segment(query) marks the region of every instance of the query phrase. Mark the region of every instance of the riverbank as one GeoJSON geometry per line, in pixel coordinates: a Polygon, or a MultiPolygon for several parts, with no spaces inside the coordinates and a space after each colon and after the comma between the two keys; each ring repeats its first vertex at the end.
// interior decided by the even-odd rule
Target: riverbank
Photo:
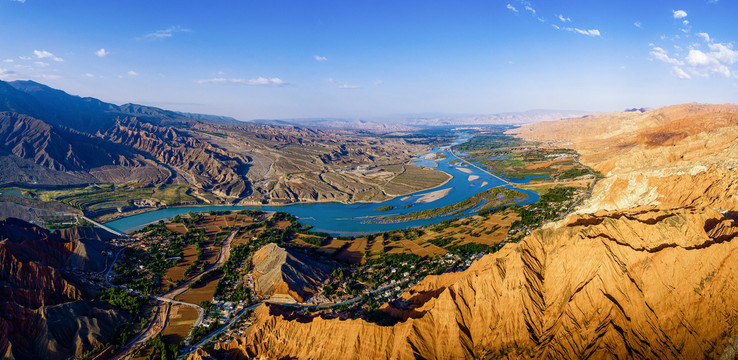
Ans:
{"type": "MultiPolygon", "coordinates": [[[[464,162],[447,149],[434,148],[431,152],[441,152],[447,157],[436,161],[437,169],[447,174],[448,178],[443,184],[409,194],[401,194],[381,202],[304,202],[285,204],[257,204],[247,205],[242,201],[238,205],[228,204],[173,207],[131,216],[106,223],[106,225],[122,232],[137,230],[147,224],[190,212],[233,210],[285,211],[300,219],[304,224],[312,226],[314,231],[325,232],[335,236],[354,236],[358,234],[367,234],[435,224],[454,217],[471,215],[480,210],[473,206],[461,211],[439,211],[433,209],[442,209],[459,203],[491,188],[509,185],[509,182],[474,166],[466,166],[450,165],[451,160],[455,163],[464,162]],[[411,213],[433,214],[431,216],[405,216],[411,213]],[[393,210],[378,213],[376,209],[380,207],[393,210]],[[389,219],[403,219],[395,222],[389,219]]],[[[537,201],[539,197],[535,192],[520,191],[528,196],[524,199],[509,199],[515,202],[531,203],[537,201]]],[[[458,141],[466,141],[464,137],[458,141]]]]}

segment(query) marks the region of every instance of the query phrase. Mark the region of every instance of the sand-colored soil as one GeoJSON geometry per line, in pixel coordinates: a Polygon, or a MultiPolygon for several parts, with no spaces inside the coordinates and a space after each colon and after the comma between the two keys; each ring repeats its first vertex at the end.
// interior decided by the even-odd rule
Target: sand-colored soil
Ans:
{"type": "Polygon", "coordinates": [[[351,245],[336,256],[337,259],[348,262],[353,263],[362,263],[364,260],[364,253],[367,243],[366,238],[358,238],[352,241],[351,240],[351,245]]]}
{"type": "Polygon", "coordinates": [[[446,188],[448,189],[444,189],[435,191],[425,194],[416,200],[415,203],[429,203],[440,199],[448,195],[448,194],[452,188],[446,188]]]}
{"type": "Polygon", "coordinates": [[[187,289],[185,292],[174,298],[177,300],[194,304],[198,304],[202,301],[208,301],[212,300],[218,280],[222,279],[222,275],[211,279],[201,287],[187,289]]]}
{"type": "Polygon", "coordinates": [[[170,310],[167,324],[162,333],[162,338],[165,343],[170,344],[175,344],[180,342],[186,338],[190,331],[192,326],[199,316],[198,311],[192,307],[183,305],[173,304],[170,310]]]}

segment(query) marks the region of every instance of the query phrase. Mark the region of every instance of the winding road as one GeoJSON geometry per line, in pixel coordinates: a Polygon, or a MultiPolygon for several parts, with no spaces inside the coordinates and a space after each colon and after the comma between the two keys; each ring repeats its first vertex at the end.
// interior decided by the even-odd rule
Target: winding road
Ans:
{"type": "Polygon", "coordinates": [[[574,209],[580,205],[587,199],[591,196],[593,190],[599,178],[597,174],[588,167],[582,164],[579,160],[579,155],[573,158],[580,166],[586,170],[592,175],[594,176],[594,180],[585,194],[578,200],[571,205],[564,214],[553,220],[554,221],[558,221],[563,219],[567,216],[572,213],[574,209]]]}
{"type": "MultiPolygon", "coordinates": [[[[232,246],[232,242],[240,228],[236,227],[231,232],[225,239],[221,248],[216,262],[200,273],[160,296],[142,294],[136,291],[124,288],[124,289],[142,296],[147,296],[157,301],[157,309],[154,315],[145,328],[115,355],[112,360],[127,359],[132,351],[163,330],[168,317],[168,303],[194,307],[198,310],[199,315],[192,327],[200,326],[204,317],[204,309],[198,305],[173,299],[189,289],[189,285],[211,271],[216,269],[224,264],[230,255],[230,251],[232,246]]],[[[105,275],[105,281],[108,285],[113,286],[109,281],[109,274],[118,258],[118,255],[125,249],[121,249],[117,254],[110,268],[105,275]]],[[[185,347],[189,344],[191,332],[185,340],[185,347]]]]}

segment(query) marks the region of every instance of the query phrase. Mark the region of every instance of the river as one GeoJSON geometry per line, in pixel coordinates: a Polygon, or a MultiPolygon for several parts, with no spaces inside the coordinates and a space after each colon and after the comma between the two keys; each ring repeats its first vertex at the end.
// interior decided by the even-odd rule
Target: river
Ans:
{"type": "MultiPolygon", "coordinates": [[[[187,206],[167,208],[121,218],[104,224],[121,232],[127,232],[139,229],[148,224],[190,212],[205,212],[213,210],[233,210],[252,209],[266,211],[282,211],[290,213],[298,218],[301,223],[313,226],[313,231],[326,232],[335,235],[352,236],[435,224],[447,219],[471,215],[477,210],[472,208],[460,214],[435,217],[431,218],[396,222],[383,222],[375,219],[379,216],[394,216],[447,206],[464,200],[478,193],[494,187],[512,188],[529,196],[517,204],[527,204],[537,202],[539,198],[537,192],[515,188],[475,167],[450,165],[453,160],[460,160],[446,147],[436,147],[429,152],[445,154],[445,159],[430,160],[419,157],[412,164],[427,166],[445,172],[454,177],[445,184],[436,188],[418,192],[379,203],[358,203],[346,204],[334,202],[318,203],[300,203],[278,206],[187,206]],[[447,195],[437,200],[425,203],[416,201],[428,192],[449,189],[447,195]],[[376,211],[377,207],[391,206],[395,209],[388,211],[376,211]]],[[[468,137],[457,139],[456,143],[463,143],[468,137]]],[[[522,180],[516,179],[517,185],[522,180]]]]}

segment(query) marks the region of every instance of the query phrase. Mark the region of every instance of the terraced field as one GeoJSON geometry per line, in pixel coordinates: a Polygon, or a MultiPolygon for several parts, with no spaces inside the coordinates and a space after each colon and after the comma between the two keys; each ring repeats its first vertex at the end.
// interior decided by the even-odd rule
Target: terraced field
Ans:
{"type": "Polygon", "coordinates": [[[163,204],[169,205],[189,203],[195,203],[196,199],[188,194],[190,187],[185,185],[166,185],[158,187],[152,185],[138,184],[129,184],[121,185],[104,184],[82,187],[76,187],[59,190],[38,190],[26,189],[25,193],[40,200],[50,202],[59,202],[81,210],[92,211],[132,207],[134,200],[149,200],[163,204]]]}
{"type": "Polygon", "coordinates": [[[483,216],[477,215],[460,220],[448,221],[435,226],[427,227],[418,230],[412,229],[359,237],[349,240],[331,239],[317,249],[321,253],[349,263],[363,263],[370,259],[378,258],[388,254],[412,254],[424,257],[442,256],[449,252],[453,252],[454,248],[468,244],[476,244],[490,247],[498,244],[505,239],[512,223],[519,218],[518,214],[510,209],[496,213],[490,213],[483,216]]]}

